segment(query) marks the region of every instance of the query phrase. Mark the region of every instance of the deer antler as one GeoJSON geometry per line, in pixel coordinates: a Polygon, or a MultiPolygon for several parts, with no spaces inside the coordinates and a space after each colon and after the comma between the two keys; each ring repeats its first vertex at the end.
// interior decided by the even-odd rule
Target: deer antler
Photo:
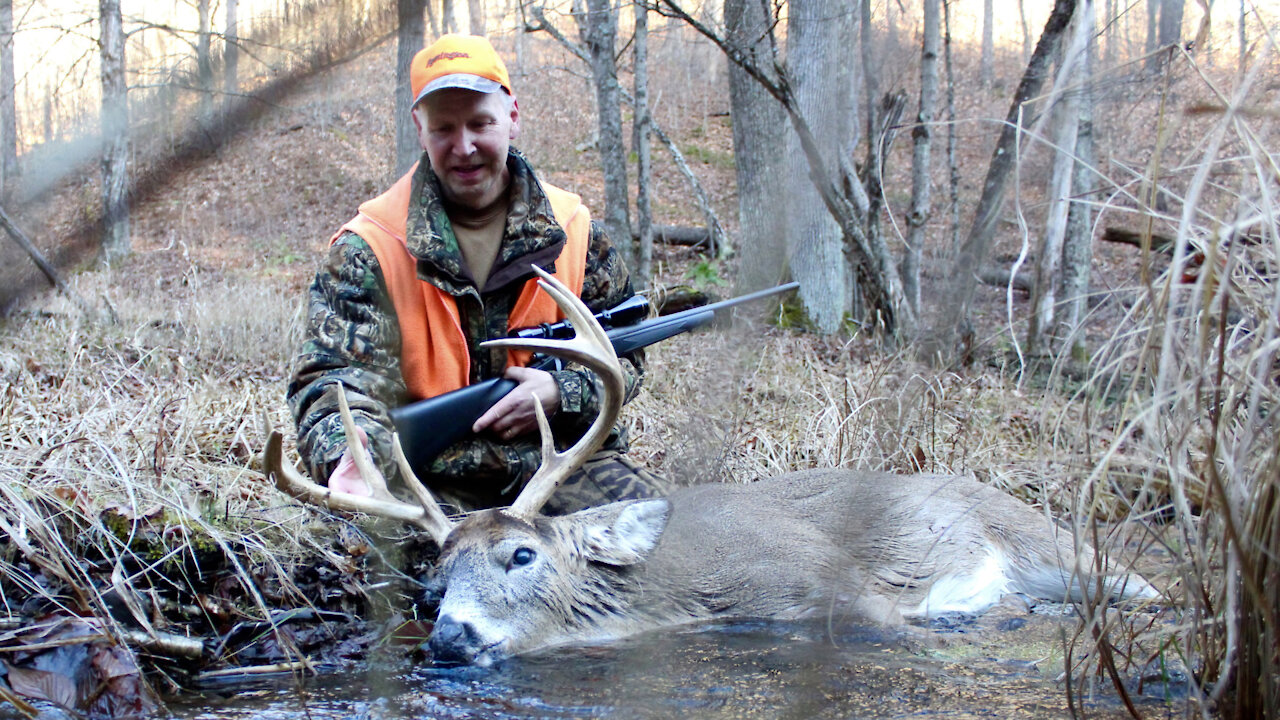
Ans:
{"type": "Polygon", "coordinates": [[[400,449],[398,436],[393,436],[393,452],[406,484],[422,504],[417,506],[399,501],[389,492],[381,475],[375,468],[366,448],[359,440],[343,387],[338,384],[337,389],[340,414],[348,442],[348,448],[362,477],[372,490],[372,496],[361,496],[332,490],[311,481],[289,464],[284,462],[281,433],[271,429],[264,455],[264,466],[268,477],[273,477],[278,489],[304,502],[338,511],[357,512],[416,525],[426,531],[438,545],[442,545],[454,525],[413,472],[400,449]]]}
{"type": "Polygon", "coordinates": [[[603,408],[586,433],[577,443],[562,453],[555,451],[551,432],[540,402],[534,405],[542,441],[542,464],[511,506],[511,513],[527,517],[536,514],[564,480],[579,468],[602,445],[620,413],[625,389],[622,369],[608,336],[590,311],[576,295],[551,275],[534,265],[541,288],[549,294],[566,315],[575,330],[575,337],[567,340],[505,339],[484,342],[482,348],[500,347],[542,351],[558,357],[578,362],[596,372],[603,382],[603,408]]]}

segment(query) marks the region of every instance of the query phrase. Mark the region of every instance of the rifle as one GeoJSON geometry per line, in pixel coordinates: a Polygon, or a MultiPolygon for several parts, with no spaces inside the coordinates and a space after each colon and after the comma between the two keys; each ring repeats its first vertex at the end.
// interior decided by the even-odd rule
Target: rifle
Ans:
{"type": "MultiPolygon", "coordinates": [[[[425,468],[442,451],[465,436],[478,418],[517,386],[517,382],[499,377],[390,410],[389,415],[400,437],[400,443],[412,468],[425,468]]],[[[727,309],[795,289],[800,283],[793,282],[738,297],[646,320],[649,301],[639,294],[595,316],[605,329],[616,354],[620,356],[708,324],[727,309]]],[[[573,328],[567,321],[511,331],[511,335],[526,338],[564,338],[573,336],[573,328]]],[[[556,358],[536,356],[528,367],[546,370],[556,369],[556,358]]]]}

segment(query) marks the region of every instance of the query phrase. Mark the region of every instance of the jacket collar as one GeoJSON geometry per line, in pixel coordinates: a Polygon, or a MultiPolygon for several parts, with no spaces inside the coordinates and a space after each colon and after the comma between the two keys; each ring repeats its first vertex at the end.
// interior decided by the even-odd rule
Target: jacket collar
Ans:
{"type": "Polygon", "coordinates": [[[454,295],[482,291],[493,291],[513,282],[531,277],[530,263],[554,272],[553,264],[566,242],[566,234],[554,218],[549,200],[527,160],[512,147],[506,160],[510,176],[508,216],[501,247],[485,286],[480,289],[463,262],[457,239],[443,204],[439,182],[425,153],[413,178],[406,227],[406,247],[417,260],[417,276],[454,295]]]}

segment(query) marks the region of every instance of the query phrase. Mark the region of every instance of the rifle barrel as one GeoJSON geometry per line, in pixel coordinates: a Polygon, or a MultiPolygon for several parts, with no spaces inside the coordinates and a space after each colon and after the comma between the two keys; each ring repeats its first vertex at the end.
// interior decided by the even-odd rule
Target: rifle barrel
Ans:
{"type": "MultiPolygon", "coordinates": [[[[468,434],[473,423],[490,407],[516,387],[516,382],[503,378],[492,378],[467,387],[390,410],[389,415],[400,436],[402,448],[416,472],[428,466],[439,453],[468,434]]],[[[616,354],[622,355],[711,323],[720,312],[735,306],[792,290],[800,285],[794,282],[742,296],[615,328],[607,332],[616,354]]]]}

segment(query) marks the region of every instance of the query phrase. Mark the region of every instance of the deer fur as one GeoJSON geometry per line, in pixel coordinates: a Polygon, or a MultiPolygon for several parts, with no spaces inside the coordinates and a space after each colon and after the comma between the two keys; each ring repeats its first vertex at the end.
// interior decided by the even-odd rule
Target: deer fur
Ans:
{"type": "Polygon", "coordinates": [[[507,656],[551,645],[617,638],[654,628],[710,618],[743,616],[788,619],[829,616],[894,625],[949,613],[979,613],[1012,591],[1059,602],[1094,592],[1099,579],[1112,599],[1153,598],[1156,591],[1135,575],[1095,577],[1093,552],[1086,548],[1077,560],[1072,539],[1035,510],[1002,492],[966,477],[907,476],[840,470],[809,470],[744,484],[712,484],[681,489],[665,499],[620,502],[559,517],[520,517],[498,510],[483,511],[462,521],[445,542],[433,584],[444,593],[430,644],[437,660],[488,665],[507,656]],[[533,559],[522,566],[512,561],[521,548],[533,551],[533,559]]]}

